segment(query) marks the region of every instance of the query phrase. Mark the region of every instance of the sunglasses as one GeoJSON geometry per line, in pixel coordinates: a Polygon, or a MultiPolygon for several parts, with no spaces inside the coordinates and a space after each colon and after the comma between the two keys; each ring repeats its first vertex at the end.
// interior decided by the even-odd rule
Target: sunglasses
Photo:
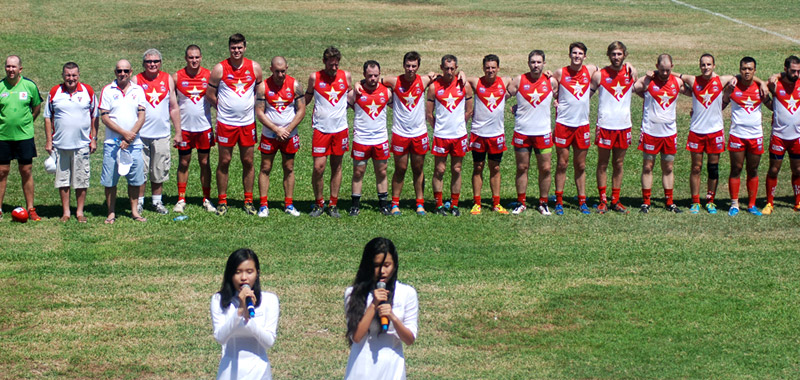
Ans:
{"type": "Polygon", "coordinates": [[[117,69],[115,70],[117,74],[121,73],[129,73],[132,71],[129,69],[117,69]]]}
{"type": "Polygon", "coordinates": [[[159,63],[162,61],[160,60],[145,60],[144,63],[149,64],[159,63]]]}

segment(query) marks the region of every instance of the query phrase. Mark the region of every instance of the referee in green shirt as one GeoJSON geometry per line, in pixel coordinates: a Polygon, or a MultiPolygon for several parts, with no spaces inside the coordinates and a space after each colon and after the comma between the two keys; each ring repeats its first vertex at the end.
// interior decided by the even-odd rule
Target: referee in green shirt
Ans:
{"type": "Polygon", "coordinates": [[[30,220],[37,221],[41,220],[34,208],[34,183],[32,173],[32,162],[36,154],[34,139],[34,121],[40,112],[42,99],[34,81],[21,76],[22,66],[20,57],[13,55],[9,55],[5,62],[6,77],[0,83],[0,218],[2,218],[2,203],[4,198],[11,160],[17,159],[25,199],[30,220]]]}

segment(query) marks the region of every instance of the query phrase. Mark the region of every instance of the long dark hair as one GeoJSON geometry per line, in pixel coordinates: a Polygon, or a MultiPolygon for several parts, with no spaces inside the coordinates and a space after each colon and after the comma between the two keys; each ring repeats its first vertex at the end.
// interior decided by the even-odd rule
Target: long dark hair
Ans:
{"type": "Polygon", "coordinates": [[[395,246],[391,240],[381,237],[376,237],[368,242],[364,249],[358,271],[352,285],[352,289],[345,310],[347,322],[347,330],[346,337],[349,345],[352,345],[352,338],[361,319],[365,313],[367,296],[376,288],[375,269],[374,259],[376,255],[387,253],[391,255],[394,262],[394,270],[391,276],[386,283],[386,288],[390,293],[388,303],[392,303],[397,278],[397,274],[399,265],[398,256],[395,246]]]}
{"type": "Polygon", "coordinates": [[[255,252],[247,248],[240,248],[230,254],[227,261],[223,277],[222,285],[219,294],[221,295],[220,300],[220,305],[222,309],[228,308],[237,292],[233,283],[233,278],[239,265],[248,260],[253,260],[256,268],[257,274],[256,279],[251,290],[256,294],[255,307],[259,307],[261,300],[260,273],[260,267],[259,260],[255,252]]]}

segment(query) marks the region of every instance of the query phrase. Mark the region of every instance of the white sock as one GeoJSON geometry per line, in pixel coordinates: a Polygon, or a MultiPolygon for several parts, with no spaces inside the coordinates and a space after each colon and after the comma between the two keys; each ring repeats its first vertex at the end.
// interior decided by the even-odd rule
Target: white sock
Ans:
{"type": "Polygon", "coordinates": [[[139,205],[143,206],[144,204],[144,197],[139,197],[138,199],[139,205]]]}
{"type": "Polygon", "coordinates": [[[155,195],[152,195],[152,201],[153,205],[162,204],[162,196],[161,194],[157,195],[153,194],[155,195]]]}

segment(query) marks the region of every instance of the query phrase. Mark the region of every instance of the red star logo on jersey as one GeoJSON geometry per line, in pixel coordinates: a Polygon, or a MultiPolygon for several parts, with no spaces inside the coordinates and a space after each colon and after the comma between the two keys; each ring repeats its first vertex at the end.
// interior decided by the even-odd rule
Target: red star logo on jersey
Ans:
{"type": "Polygon", "coordinates": [[[161,93],[157,92],[155,86],[152,89],[152,91],[146,94],[148,103],[153,107],[156,107],[166,96],[166,92],[161,93]]]}
{"type": "Polygon", "coordinates": [[[200,89],[197,88],[197,86],[193,86],[192,90],[188,90],[185,92],[189,94],[188,98],[195,104],[201,100],[204,95],[204,91],[200,89]]]}
{"type": "Polygon", "coordinates": [[[363,93],[356,102],[359,106],[373,120],[377,118],[385,108],[387,104],[387,96],[381,91],[379,92],[375,92],[372,94],[363,93]]]}
{"type": "Polygon", "coordinates": [[[708,108],[717,98],[722,92],[722,86],[719,77],[715,77],[705,81],[702,77],[697,77],[695,85],[693,89],[693,96],[703,107],[708,108]]]}
{"type": "Polygon", "coordinates": [[[628,77],[627,72],[619,72],[614,75],[609,74],[601,83],[602,87],[617,100],[621,101],[625,95],[633,85],[632,81],[630,81],[628,77]]]}

